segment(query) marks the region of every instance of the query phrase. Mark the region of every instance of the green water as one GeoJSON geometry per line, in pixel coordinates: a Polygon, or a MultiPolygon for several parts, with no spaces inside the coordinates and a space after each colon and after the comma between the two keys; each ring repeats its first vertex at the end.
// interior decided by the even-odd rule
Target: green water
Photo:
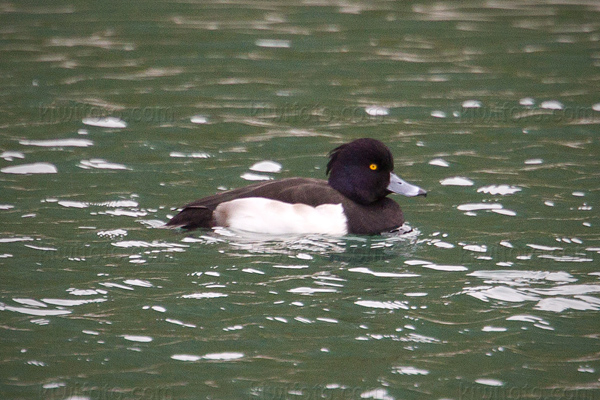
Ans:
{"type": "Polygon", "coordinates": [[[0,57],[0,399],[10,399],[600,399],[600,286],[598,213],[600,150],[600,9],[595,1],[555,2],[468,1],[464,2],[322,1],[279,1],[117,2],[5,2],[1,4],[0,57]],[[365,135],[383,140],[393,150],[398,175],[430,191],[427,198],[397,198],[413,231],[405,236],[363,237],[265,237],[221,230],[186,234],[156,228],[185,203],[223,189],[248,185],[256,178],[323,177],[329,149],[365,135]],[[281,172],[256,172],[249,168],[266,159],[281,164],[281,172]]]}

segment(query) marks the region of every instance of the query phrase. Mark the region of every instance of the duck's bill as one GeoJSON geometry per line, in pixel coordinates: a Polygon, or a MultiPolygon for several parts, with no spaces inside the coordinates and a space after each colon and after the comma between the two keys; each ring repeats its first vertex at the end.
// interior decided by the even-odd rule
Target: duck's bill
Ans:
{"type": "Polygon", "coordinates": [[[421,188],[415,185],[413,185],[405,181],[393,173],[390,173],[390,182],[387,189],[391,192],[403,195],[408,197],[421,196],[426,196],[427,192],[421,188]]]}

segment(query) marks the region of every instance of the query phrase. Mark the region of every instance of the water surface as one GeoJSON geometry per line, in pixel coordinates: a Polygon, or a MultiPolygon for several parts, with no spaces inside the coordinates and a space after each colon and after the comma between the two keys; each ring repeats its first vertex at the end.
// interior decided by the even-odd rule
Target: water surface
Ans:
{"type": "Polygon", "coordinates": [[[502,1],[430,2],[351,1],[261,2],[57,2],[3,3],[0,48],[0,146],[1,398],[28,399],[199,399],[355,399],[600,398],[600,363],[598,359],[599,264],[600,238],[598,233],[600,82],[600,14],[596,2],[502,1]],[[219,229],[188,234],[156,229],[188,201],[259,180],[298,176],[324,178],[327,152],[338,145],[366,135],[386,142],[394,153],[397,174],[429,191],[428,198],[397,198],[413,231],[406,235],[327,237],[317,236],[272,238],[219,229]]]}

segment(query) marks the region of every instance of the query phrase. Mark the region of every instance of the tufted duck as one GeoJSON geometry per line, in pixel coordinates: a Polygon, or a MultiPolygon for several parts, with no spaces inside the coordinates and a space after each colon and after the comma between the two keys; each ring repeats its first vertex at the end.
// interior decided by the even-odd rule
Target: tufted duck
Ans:
{"type": "Polygon", "coordinates": [[[404,223],[403,213],[396,202],[386,197],[390,192],[410,196],[426,196],[426,191],[403,180],[393,173],[393,157],[388,147],[376,139],[364,138],[339,146],[330,152],[326,172],[329,176],[328,181],[309,178],[292,178],[263,182],[224,192],[189,203],[167,223],[165,227],[191,229],[224,226],[247,231],[276,234],[299,234],[316,233],[336,235],[353,234],[378,234],[396,229],[404,223]]]}

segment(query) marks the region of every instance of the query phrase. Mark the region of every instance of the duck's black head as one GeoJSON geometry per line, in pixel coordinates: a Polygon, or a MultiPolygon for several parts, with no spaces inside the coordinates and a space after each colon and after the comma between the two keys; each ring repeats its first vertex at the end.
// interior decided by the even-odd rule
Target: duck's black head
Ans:
{"type": "Polygon", "coordinates": [[[362,138],[340,146],[330,152],[326,171],[329,176],[329,185],[350,199],[360,204],[367,205],[379,200],[393,192],[408,196],[427,195],[423,189],[405,182],[393,173],[394,165],[392,153],[385,144],[377,140],[369,138],[362,138]]]}

